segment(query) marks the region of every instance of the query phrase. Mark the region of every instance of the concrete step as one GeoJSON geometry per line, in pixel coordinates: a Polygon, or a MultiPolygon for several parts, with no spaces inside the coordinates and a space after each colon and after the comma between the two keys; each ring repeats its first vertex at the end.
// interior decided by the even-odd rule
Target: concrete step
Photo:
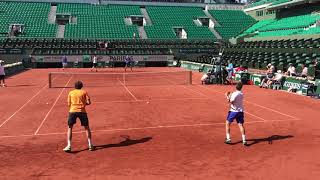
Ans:
{"type": "Polygon", "coordinates": [[[59,25],[57,30],[56,37],[57,38],[64,38],[65,26],[66,25],[59,25]]]}
{"type": "Polygon", "coordinates": [[[209,28],[210,31],[214,34],[217,39],[222,39],[222,36],[213,28],[209,28]]]}
{"type": "Polygon", "coordinates": [[[148,14],[147,10],[144,8],[140,8],[140,10],[142,14],[146,21],[147,26],[148,25],[152,25],[152,23],[151,19],[148,14]]]}
{"type": "Polygon", "coordinates": [[[57,7],[58,6],[51,6],[50,13],[49,11],[48,18],[48,23],[51,24],[55,24],[56,17],[57,7]]]}
{"type": "Polygon", "coordinates": [[[139,34],[141,39],[147,39],[147,35],[145,31],[143,25],[142,27],[138,27],[139,34]]]}

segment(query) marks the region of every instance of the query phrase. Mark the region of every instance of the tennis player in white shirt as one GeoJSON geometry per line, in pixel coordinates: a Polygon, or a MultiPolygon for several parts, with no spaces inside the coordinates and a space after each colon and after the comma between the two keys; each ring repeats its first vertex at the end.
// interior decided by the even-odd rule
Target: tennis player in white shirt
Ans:
{"type": "Polygon", "coordinates": [[[240,81],[236,86],[236,91],[232,93],[228,92],[226,93],[226,97],[228,101],[231,105],[230,106],[230,110],[228,113],[227,119],[226,122],[226,138],[225,143],[227,144],[231,144],[230,127],[231,123],[236,119],[237,122],[241,133],[242,135],[242,141],[243,145],[247,146],[246,138],[245,136],[244,119],[244,114],[243,101],[244,97],[242,91],[241,92],[243,85],[240,81]]]}
{"type": "Polygon", "coordinates": [[[98,56],[94,55],[92,60],[93,64],[93,66],[91,70],[91,71],[94,70],[97,72],[97,65],[98,67],[97,57],[98,56]]]}
{"type": "Polygon", "coordinates": [[[5,73],[4,66],[3,65],[4,61],[0,60],[0,83],[2,87],[6,87],[5,80],[5,73]],[[1,83],[2,80],[2,85],[1,83]]]}

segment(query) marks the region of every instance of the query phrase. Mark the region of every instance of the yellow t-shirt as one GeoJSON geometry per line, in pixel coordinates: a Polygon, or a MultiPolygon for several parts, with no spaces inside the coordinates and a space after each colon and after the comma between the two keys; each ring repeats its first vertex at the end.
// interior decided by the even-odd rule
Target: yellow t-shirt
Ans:
{"type": "Polygon", "coordinates": [[[76,89],[71,91],[70,90],[68,97],[68,105],[70,108],[69,112],[86,112],[85,105],[86,107],[87,100],[91,99],[90,98],[87,92],[83,90],[80,90],[76,89]]]}

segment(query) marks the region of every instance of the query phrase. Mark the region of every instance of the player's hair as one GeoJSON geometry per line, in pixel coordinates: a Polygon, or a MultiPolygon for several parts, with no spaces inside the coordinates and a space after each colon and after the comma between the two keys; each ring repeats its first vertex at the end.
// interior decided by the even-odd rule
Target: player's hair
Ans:
{"type": "Polygon", "coordinates": [[[82,89],[83,85],[84,84],[80,81],[76,81],[78,82],[75,82],[75,89],[82,89]]]}
{"type": "Polygon", "coordinates": [[[242,91],[241,90],[243,86],[244,85],[240,82],[236,84],[236,88],[238,91],[242,91]]]}

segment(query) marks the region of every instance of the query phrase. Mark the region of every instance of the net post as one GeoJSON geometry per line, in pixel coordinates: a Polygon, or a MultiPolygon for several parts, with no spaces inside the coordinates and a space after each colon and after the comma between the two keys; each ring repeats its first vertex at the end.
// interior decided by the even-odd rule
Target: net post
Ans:
{"type": "Polygon", "coordinates": [[[51,81],[52,77],[51,79],[52,75],[50,72],[48,75],[48,87],[51,88],[52,87],[52,83],[51,81]]]}
{"type": "Polygon", "coordinates": [[[189,71],[188,74],[188,84],[191,85],[192,83],[192,71],[189,71]]]}

